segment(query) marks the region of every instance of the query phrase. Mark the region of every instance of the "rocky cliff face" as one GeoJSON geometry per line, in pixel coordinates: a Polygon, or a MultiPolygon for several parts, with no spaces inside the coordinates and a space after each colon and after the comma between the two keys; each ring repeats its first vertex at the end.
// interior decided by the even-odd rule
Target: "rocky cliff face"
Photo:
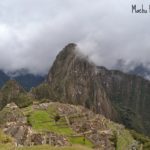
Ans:
{"type": "Polygon", "coordinates": [[[146,134],[150,135],[150,87],[150,83],[149,81],[137,76],[125,74],[119,71],[108,70],[102,67],[99,67],[99,75],[101,79],[101,83],[102,83],[109,98],[116,109],[117,110],[121,120],[127,127],[135,129],[146,134]]]}
{"type": "Polygon", "coordinates": [[[91,109],[92,110],[98,113],[100,113],[104,115],[109,118],[115,118],[115,113],[103,87],[99,84],[100,80],[99,75],[98,77],[96,66],[88,61],[88,58],[85,57],[77,51],[77,48],[75,44],[69,44],[59,53],[48,75],[48,82],[53,92],[53,98],[60,101],[75,104],[79,104],[91,109]]]}

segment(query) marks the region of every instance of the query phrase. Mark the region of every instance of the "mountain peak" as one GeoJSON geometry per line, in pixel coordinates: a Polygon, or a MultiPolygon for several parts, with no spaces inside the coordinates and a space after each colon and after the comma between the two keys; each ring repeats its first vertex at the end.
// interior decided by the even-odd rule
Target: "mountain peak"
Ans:
{"type": "Polygon", "coordinates": [[[77,45],[73,43],[69,43],[71,44],[66,45],[61,52],[57,55],[56,60],[60,59],[63,60],[69,57],[75,56],[76,51],[77,49],[76,50],[77,45]]]}
{"type": "Polygon", "coordinates": [[[73,43],[68,43],[70,44],[66,45],[64,49],[72,49],[76,48],[77,44],[73,43]]]}
{"type": "Polygon", "coordinates": [[[104,114],[106,117],[110,118],[113,116],[114,112],[112,107],[107,97],[105,92],[101,86],[101,84],[98,84],[99,80],[99,78],[97,75],[96,68],[95,64],[94,64],[89,61],[88,61],[87,57],[83,55],[78,52],[77,45],[72,43],[66,46],[57,56],[48,75],[48,79],[47,79],[53,94],[52,99],[73,104],[79,104],[91,109],[98,113],[104,114]]]}

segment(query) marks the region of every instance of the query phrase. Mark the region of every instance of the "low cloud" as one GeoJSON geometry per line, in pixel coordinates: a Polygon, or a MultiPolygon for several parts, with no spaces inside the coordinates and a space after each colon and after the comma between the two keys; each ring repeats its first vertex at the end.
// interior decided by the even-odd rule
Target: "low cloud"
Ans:
{"type": "Polygon", "coordinates": [[[48,0],[7,0],[1,0],[0,3],[0,69],[7,71],[13,71],[24,68],[29,70],[29,72],[36,74],[46,74],[55,59],[57,53],[67,44],[71,42],[77,43],[81,51],[90,57],[90,59],[98,65],[102,65],[111,68],[118,68],[118,62],[122,61],[125,67],[121,67],[126,71],[140,63],[144,64],[148,68],[150,68],[149,62],[150,50],[150,44],[149,40],[150,34],[149,26],[150,22],[150,14],[132,14],[130,5],[135,4],[140,8],[142,3],[147,8],[149,3],[145,0],[142,2],[139,0],[111,0],[113,1],[105,0],[97,0],[93,1],[89,0],[78,0],[74,1],[66,0],[54,0],[56,1],[48,0]]]}

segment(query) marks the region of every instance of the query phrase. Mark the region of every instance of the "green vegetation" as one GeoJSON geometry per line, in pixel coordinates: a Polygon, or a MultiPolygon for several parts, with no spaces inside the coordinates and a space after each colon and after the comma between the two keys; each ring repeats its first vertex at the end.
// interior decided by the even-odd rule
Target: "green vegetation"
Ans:
{"type": "Polygon", "coordinates": [[[83,136],[79,137],[76,137],[72,136],[76,133],[67,125],[67,123],[64,117],[60,117],[58,121],[56,123],[55,120],[55,116],[59,115],[56,112],[56,108],[53,104],[53,106],[50,106],[47,111],[39,110],[35,110],[37,111],[32,112],[28,119],[30,125],[31,124],[34,130],[41,132],[48,131],[50,131],[56,133],[60,135],[64,135],[67,136],[70,142],[70,143],[74,144],[78,144],[85,145],[88,147],[92,147],[93,145],[90,141],[86,139],[84,144],[84,138],[83,136]]]}
{"type": "Polygon", "coordinates": [[[116,150],[124,150],[128,148],[130,144],[131,145],[132,144],[134,140],[130,133],[128,132],[130,131],[125,130],[121,130],[117,137],[117,141],[116,150]]]}
{"type": "Polygon", "coordinates": [[[29,116],[29,121],[33,128],[34,129],[38,131],[49,131],[64,135],[68,135],[73,134],[73,130],[67,126],[65,120],[63,118],[59,120],[61,121],[57,122],[56,124],[53,117],[50,117],[50,116],[46,111],[38,110],[34,112],[30,115],[32,116],[29,116]]]}
{"type": "Polygon", "coordinates": [[[119,112],[120,118],[123,124],[128,128],[133,129],[137,131],[141,132],[143,131],[144,133],[144,128],[141,122],[140,114],[139,116],[138,113],[133,112],[133,110],[131,108],[125,107],[120,102],[120,105],[118,101],[118,103],[115,107],[118,112],[119,112]]]}
{"type": "MultiPolygon", "coordinates": [[[[112,79],[114,78],[108,78],[112,81],[109,81],[111,84],[113,88],[109,89],[110,99],[112,100],[113,104],[115,107],[117,112],[120,117],[120,123],[124,124],[127,128],[132,129],[140,133],[142,133],[146,135],[150,135],[150,123],[149,119],[150,109],[149,110],[150,104],[150,100],[149,102],[150,96],[150,83],[145,80],[139,77],[134,76],[120,73],[115,71],[113,71],[113,76],[120,76],[122,80],[118,80],[119,78],[115,80],[112,79]]],[[[104,79],[105,81],[105,77],[109,75],[104,74],[104,79]]],[[[106,90],[108,90],[107,88],[106,86],[106,90]]]]}
{"type": "Polygon", "coordinates": [[[150,148],[150,138],[142,134],[135,132],[137,131],[131,130],[130,131],[130,132],[135,140],[139,141],[143,146],[144,150],[149,150],[150,148]]]}
{"type": "Polygon", "coordinates": [[[144,149],[145,150],[150,150],[150,142],[146,142],[143,147],[144,149]]]}
{"type": "Polygon", "coordinates": [[[93,146],[93,144],[88,140],[86,138],[84,143],[84,137],[82,136],[80,137],[70,137],[69,139],[70,143],[75,144],[85,145],[92,148],[93,146]]]}
{"type": "MultiPolygon", "coordinates": [[[[24,114],[28,116],[29,123],[30,123],[35,130],[41,132],[50,131],[61,135],[65,135],[68,139],[71,144],[73,144],[72,146],[64,147],[52,147],[49,145],[33,146],[29,147],[17,148],[17,150],[40,150],[82,150],[91,150],[89,149],[93,147],[93,145],[89,140],[85,140],[85,144],[84,141],[84,137],[73,137],[74,132],[66,123],[66,121],[64,117],[61,117],[56,123],[54,117],[56,115],[57,115],[55,106],[49,107],[48,111],[40,110],[34,110],[33,112],[33,108],[30,106],[22,109],[23,113],[20,113],[20,111],[16,112],[16,115],[22,115],[24,114]]],[[[12,139],[8,136],[7,136],[0,131],[0,148],[3,150],[15,150],[14,144],[12,143],[12,139]]],[[[9,108],[5,108],[4,107],[3,112],[0,113],[2,117],[3,118],[7,118],[3,116],[7,115],[5,114],[11,115],[10,109],[9,108]]]]}
{"type": "Polygon", "coordinates": [[[23,113],[25,116],[29,116],[33,111],[32,105],[21,109],[23,113]]]}
{"type": "Polygon", "coordinates": [[[15,150],[14,143],[13,145],[12,141],[11,137],[10,137],[6,135],[0,130],[0,149],[3,150],[13,150],[14,149],[15,150]]]}
{"type": "Polygon", "coordinates": [[[15,101],[16,104],[21,108],[27,107],[28,106],[32,104],[33,102],[32,98],[26,94],[19,94],[15,101]]]}
{"type": "Polygon", "coordinates": [[[6,82],[7,83],[3,86],[1,92],[2,90],[3,99],[8,100],[6,101],[11,101],[11,100],[16,98],[20,93],[24,93],[25,94],[26,93],[24,89],[14,80],[8,80],[10,81],[6,82]]]}
{"type": "Polygon", "coordinates": [[[5,135],[0,129],[0,143],[11,143],[12,141],[12,140],[9,136],[5,135]]]}
{"type": "Polygon", "coordinates": [[[0,150],[16,150],[15,145],[10,143],[6,144],[1,144],[0,142],[0,150]]]}
{"type": "Polygon", "coordinates": [[[12,109],[6,107],[1,111],[0,112],[0,124],[3,124],[13,119],[14,121],[15,119],[16,118],[20,118],[24,117],[23,112],[18,108],[16,108],[16,109],[12,111],[12,109]]]}
{"type": "Polygon", "coordinates": [[[45,83],[44,83],[42,84],[41,84],[37,87],[36,88],[32,88],[31,92],[35,97],[35,98],[39,100],[44,99],[49,99],[51,95],[51,90],[49,85],[45,83]]]}
{"type": "Polygon", "coordinates": [[[107,124],[109,128],[113,131],[113,135],[111,139],[111,140],[114,144],[116,148],[116,150],[124,150],[128,149],[129,145],[131,145],[134,141],[134,139],[128,130],[123,127],[124,126],[117,124],[113,124],[115,123],[111,122],[107,124]]]}
{"type": "Polygon", "coordinates": [[[38,146],[26,147],[20,148],[16,150],[91,150],[91,148],[87,148],[86,146],[76,145],[69,146],[63,147],[52,147],[48,145],[41,145],[43,146],[38,146]]]}
{"type": "Polygon", "coordinates": [[[26,107],[32,104],[33,100],[32,100],[31,96],[29,96],[27,92],[14,80],[11,80],[9,81],[5,84],[1,90],[0,97],[0,107],[1,109],[6,105],[9,103],[13,102],[17,104],[20,108],[26,107]]]}

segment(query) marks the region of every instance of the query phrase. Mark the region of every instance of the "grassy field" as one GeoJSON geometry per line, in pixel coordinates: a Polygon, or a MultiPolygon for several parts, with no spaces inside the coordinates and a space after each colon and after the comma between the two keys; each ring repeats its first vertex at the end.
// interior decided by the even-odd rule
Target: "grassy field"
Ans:
{"type": "Polygon", "coordinates": [[[51,117],[49,115],[46,111],[39,110],[34,112],[30,115],[32,116],[29,116],[29,121],[33,128],[34,129],[41,132],[50,131],[63,135],[70,135],[74,133],[72,129],[67,126],[65,121],[62,117],[62,120],[61,118],[59,122],[55,123],[54,119],[51,117]]]}
{"type": "Polygon", "coordinates": [[[16,149],[18,150],[91,150],[91,148],[88,148],[84,146],[79,145],[75,145],[66,147],[52,147],[48,145],[42,145],[44,146],[40,146],[26,147],[16,149]]]}
{"type": "Polygon", "coordinates": [[[79,144],[84,146],[85,145],[88,147],[91,147],[92,149],[93,145],[89,140],[85,139],[85,144],[84,142],[84,137],[70,137],[69,139],[70,143],[75,144],[79,144]]]}
{"type": "Polygon", "coordinates": [[[85,142],[83,141],[84,137],[74,137],[72,136],[76,133],[67,125],[65,118],[62,117],[57,123],[55,123],[54,116],[55,112],[49,109],[49,111],[37,110],[31,113],[31,114],[28,119],[29,123],[32,125],[33,129],[39,132],[43,132],[50,131],[56,133],[60,135],[64,135],[68,137],[68,141],[69,140],[71,144],[77,144],[84,145],[88,147],[92,147],[93,145],[90,141],[86,139],[85,142]]]}

